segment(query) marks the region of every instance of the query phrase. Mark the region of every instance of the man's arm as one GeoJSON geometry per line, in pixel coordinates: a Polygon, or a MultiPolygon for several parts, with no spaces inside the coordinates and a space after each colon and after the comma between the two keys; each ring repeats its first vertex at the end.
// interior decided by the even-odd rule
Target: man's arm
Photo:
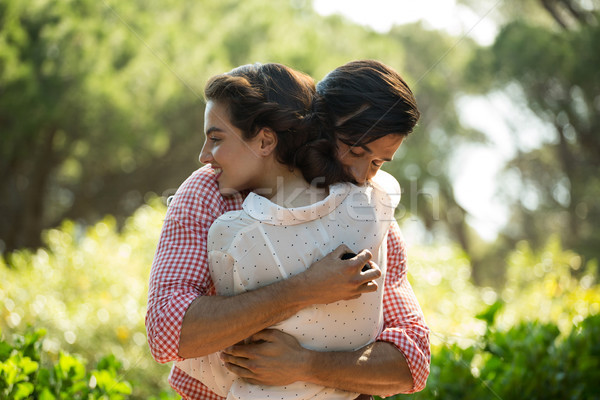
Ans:
{"type": "Polygon", "coordinates": [[[341,260],[342,254],[349,252],[349,248],[344,244],[305,271],[288,279],[258,289],[233,296],[200,296],[193,301],[184,316],[179,345],[179,356],[185,358],[204,356],[230,346],[274,324],[289,318],[305,307],[315,304],[324,304],[356,298],[363,294],[377,290],[377,286],[373,281],[382,275],[378,267],[362,274],[361,267],[372,258],[368,251],[360,252],[357,257],[349,260],[341,260]]]}
{"type": "Polygon", "coordinates": [[[149,281],[148,304],[145,322],[148,342],[153,357],[160,363],[182,360],[178,355],[178,348],[181,326],[185,312],[196,297],[209,294],[212,283],[210,279],[206,249],[206,236],[213,221],[230,207],[241,207],[242,199],[237,197],[227,201],[220,195],[214,175],[208,168],[201,168],[193,173],[180,187],[169,206],[153,262],[149,281]]]}
{"type": "Polygon", "coordinates": [[[366,394],[387,395],[411,391],[413,384],[410,371],[402,353],[392,343],[382,342],[375,342],[355,351],[323,352],[303,349],[294,337],[280,331],[268,329],[251,336],[252,344],[238,345],[227,348],[222,355],[228,369],[251,383],[278,386],[283,386],[298,381],[304,381],[348,391],[366,394]]]}
{"type": "Polygon", "coordinates": [[[377,286],[371,281],[380,277],[380,270],[374,270],[368,274],[360,273],[361,266],[372,256],[367,252],[362,253],[355,259],[341,261],[339,256],[350,249],[342,248],[312,266],[306,271],[284,282],[232,297],[210,296],[213,285],[209,273],[206,242],[209,229],[214,220],[225,212],[241,208],[241,197],[236,199],[225,199],[220,195],[214,175],[207,168],[201,168],[186,180],[178,190],[169,208],[161,234],[150,276],[148,306],[146,317],[146,327],[149,346],[155,360],[162,363],[205,355],[229,346],[261,330],[294,314],[300,309],[308,305],[334,302],[343,299],[350,299],[375,290],[377,286]]]}
{"type": "Polygon", "coordinates": [[[425,387],[429,372],[431,354],[430,353],[429,331],[419,304],[407,277],[406,246],[397,223],[393,221],[388,232],[387,247],[388,252],[387,263],[387,269],[384,287],[383,304],[384,328],[376,340],[393,344],[403,355],[408,365],[414,386],[409,390],[401,393],[411,393],[419,391],[425,387]]]}
{"type": "Polygon", "coordinates": [[[296,381],[307,381],[344,390],[367,394],[387,395],[416,392],[423,389],[429,374],[430,355],[429,342],[429,330],[426,325],[419,305],[406,276],[405,246],[398,225],[393,222],[388,235],[388,266],[384,289],[384,329],[375,343],[353,352],[316,352],[303,349],[293,337],[278,331],[266,330],[253,336],[254,343],[233,346],[225,350],[223,356],[227,366],[231,371],[253,383],[281,386],[296,381]]]}

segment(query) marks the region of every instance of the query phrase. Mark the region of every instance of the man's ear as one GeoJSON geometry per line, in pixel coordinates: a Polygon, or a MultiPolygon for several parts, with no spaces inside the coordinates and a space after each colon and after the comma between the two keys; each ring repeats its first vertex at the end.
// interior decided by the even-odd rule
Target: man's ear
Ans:
{"type": "Polygon", "coordinates": [[[278,141],[278,137],[275,131],[267,127],[265,127],[260,130],[258,134],[258,138],[260,141],[260,151],[262,156],[267,156],[271,154],[275,151],[278,141]]]}

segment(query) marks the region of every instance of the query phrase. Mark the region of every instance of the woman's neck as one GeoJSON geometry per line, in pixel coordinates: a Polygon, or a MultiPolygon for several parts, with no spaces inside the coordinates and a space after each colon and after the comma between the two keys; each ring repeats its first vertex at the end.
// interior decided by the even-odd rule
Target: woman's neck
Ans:
{"type": "Polygon", "coordinates": [[[291,208],[308,206],[326,198],[328,194],[328,188],[321,189],[310,185],[304,178],[298,169],[291,170],[288,166],[276,163],[264,177],[262,188],[269,188],[262,193],[257,190],[256,193],[268,198],[274,203],[285,208],[291,208]]]}

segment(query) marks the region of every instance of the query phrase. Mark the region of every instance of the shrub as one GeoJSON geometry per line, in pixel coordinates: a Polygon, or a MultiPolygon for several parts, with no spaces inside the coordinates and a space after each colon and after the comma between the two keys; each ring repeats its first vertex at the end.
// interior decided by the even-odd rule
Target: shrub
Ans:
{"type": "Polygon", "coordinates": [[[10,254],[10,266],[0,264],[0,329],[9,334],[23,333],[27,325],[45,329],[44,350],[57,358],[61,350],[78,355],[92,363],[98,363],[103,354],[112,354],[123,363],[123,374],[133,386],[132,398],[146,399],[161,392],[171,390],[166,379],[171,366],[157,364],[152,358],[146,341],[144,321],[146,307],[148,277],[165,210],[159,199],[154,199],[149,204],[138,209],[119,231],[113,217],[107,217],[93,226],[86,228],[66,220],[59,229],[52,229],[44,233],[46,247],[34,251],[22,250],[10,254]]]}
{"type": "Polygon", "coordinates": [[[600,314],[588,317],[578,324],[566,337],[561,337],[557,324],[525,321],[505,331],[499,331],[489,325],[486,333],[476,345],[463,349],[455,344],[437,349],[432,358],[431,372],[426,388],[421,392],[411,395],[397,395],[393,399],[442,399],[446,400],[527,399],[533,400],[564,399],[600,399],[600,314]]]}
{"type": "Polygon", "coordinates": [[[9,343],[3,339],[0,340],[0,398],[10,400],[29,399],[33,398],[42,400],[65,399],[73,400],[82,399],[91,400],[96,399],[119,400],[128,398],[132,391],[131,384],[119,377],[122,365],[113,355],[101,358],[94,369],[88,371],[84,361],[77,357],[61,351],[56,359],[49,354],[42,351],[42,338],[46,332],[42,330],[28,332],[24,336],[16,335],[13,344],[9,343]]]}
{"type": "MultiPolygon", "coordinates": [[[[581,353],[598,354],[590,333],[593,328],[585,317],[600,313],[600,291],[597,284],[597,263],[590,260],[586,265],[576,253],[562,249],[558,240],[554,238],[540,251],[533,251],[526,242],[521,242],[507,260],[507,286],[501,291],[476,287],[471,283],[469,258],[455,246],[411,247],[408,252],[409,279],[419,300],[432,333],[433,364],[427,389],[414,398],[484,398],[494,390],[498,376],[512,385],[522,381],[525,372],[537,377],[546,376],[536,370],[542,368],[549,371],[547,382],[570,382],[585,392],[585,383],[595,375],[587,366],[596,365],[593,358],[581,353]],[[571,370],[562,377],[544,352],[557,351],[554,342],[573,341],[560,346],[562,366],[571,370]]],[[[17,251],[7,256],[11,261],[10,267],[0,259],[0,327],[5,334],[24,334],[27,325],[47,330],[42,349],[56,362],[62,353],[67,352],[98,366],[104,354],[113,354],[122,364],[122,377],[132,384],[131,399],[148,399],[159,394],[161,400],[176,397],[166,381],[170,366],[157,364],[151,357],[146,341],[144,322],[149,272],[165,212],[164,205],[156,198],[135,212],[120,230],[111,216],[87,228],[66,220],[61,227],[45,232],[45,248],[17,251]]]]}

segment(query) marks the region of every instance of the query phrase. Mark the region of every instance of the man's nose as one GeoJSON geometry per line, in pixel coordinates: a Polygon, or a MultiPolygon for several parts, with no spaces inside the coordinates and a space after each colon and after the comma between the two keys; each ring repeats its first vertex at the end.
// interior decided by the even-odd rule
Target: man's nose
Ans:
{"type": "Polygon", "coordinates": [[[357,184],[361,185],[363,184],[367,181],[368,177],[368,167],[365,165],[360,165],[352,168],[352,172],[355,180],[356,180],[357,184]]]}

